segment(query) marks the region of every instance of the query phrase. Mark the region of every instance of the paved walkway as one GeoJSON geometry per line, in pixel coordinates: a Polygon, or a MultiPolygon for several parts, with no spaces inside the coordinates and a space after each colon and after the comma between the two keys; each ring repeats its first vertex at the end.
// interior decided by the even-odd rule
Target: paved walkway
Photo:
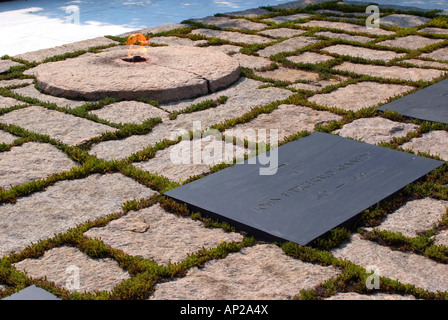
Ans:
{"type": "MultiPolygon", "coordinates": [[[[0,261],[0,297],[5,297],[33,283],[65,299],[293,299],[445,299],[448,290],[447,237],[448,176],[445,169],[435,172],[425,181],[414,184],[390,201],[364,214],[358,229],[351,232],[340,228],[332,232],[330,240],[303,247],[288,243],[281,245],[260,242],[223,224],[208,220],[160,196],[164,191],[223,168],[223,159],[213,158],[206,163],[175,165],[170,158],[186,140],[178,143],[172,134],[181,130],[192,131],[193,121],[201,121],[202,129],[213,127],[231,137],[237,128],[278,129],[282,140],[290,141],[317,130],[335,134],[448,161],[447,126],[406,119],[394,113],[376,113],[376,107],[445,77],[448,69],[448,18],[426,12],[407,14],[384,9],[381,28],[366,29],[364,6],[322,5],[306,11],[302,0],[269,9],[259,9],[196,20],[184,25],[176,24],[144,29],[154,45],[205,46],[226,53],[241,63],[242,75],[234,85],[215,93],[189,100],[164,104],[149,100],[127,101],[104,99],[97,101],[77,101],[46,94],[35,88],[35,67],[57,60],[80,59],[120,48],[128,37],[100,37],[54,48],[20,54],[0,62],[0,252],[5,258],[0,261]]],[[[218,137],[207,136],[201,140],[202,147],[232,148],[241,155],[248,151],[218,137]]]]}

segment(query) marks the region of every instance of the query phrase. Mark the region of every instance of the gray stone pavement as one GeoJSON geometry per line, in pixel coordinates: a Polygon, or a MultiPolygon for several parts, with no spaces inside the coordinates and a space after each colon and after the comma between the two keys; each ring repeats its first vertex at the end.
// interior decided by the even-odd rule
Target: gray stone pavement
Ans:
{"type": "MultiPolygon", "coordinates": [[[[350,239],[328,251],[311,247],[321,258],[313,259],[306,255],[297,257],[275,244],[256,241],[247,245],[246,235],[192,215],[182,217],[182,210],[165,204],[160,192],[198,175],[209,174],[213,167],[249,153],[248,149],[223,138],[234,137],[256,142],[258,130],[279,130],[280,141],[305,130],[311,132],[324,128],[334,134],[372,144],[389,143],[406,151],[423,152],[448,161],[447,128],[440,125],[420,133],[420,123],[383,114],[371,114],[370,110],[419,88],[422,82],[430,82],[447,75],[448,28],[432,25],[431,18],[409,14],[391,14],[382,19],[382,28],[368,29],[361,24],[316,18],[316,13],[297,11],[282,12],[257,9],[197,20],[204,25],[186,30],[187,23],[144,30],[155,45],[207,47],[225,53],[243,67],[240,79],[227,88],[191,99],[159,104],[152,101],[83,101],[54,97],[37,89],[33,83],[35,76],[28,71],[28,79],[19,76],[0,79],[0,252],[13,263],[10,268],[27,274],[31,279],[45,279],[54,282],[54,288],[74,293],[118,295],[128,283],[146,285],[144,291],[131,292],[130,296],[145,299],[289,299],[300,297],[302,290],[322,289],[322,283],[335,280],[346,272],[344,260],[366,269],[374,264],[383,277],[431,294],[448,293],[447,262],[413,249],[402,251],[384,241],[369,240],[361,233],[353,232],[350,239]],[[213,127],[220,129],[220,135],[199,140],[201,160],[192,164],[194,153],[185,158],[179,155],[195,142],[177,140],[181,134],[213,127]],[[79,286],[69,285],[67,272],[74,268],[79,272],[79,286]],[[231,158],[219,157],[215,150],[230,151],[231,158]],[[319,260],[327,254],[334,258],[330,263],[319,260]],[[149,273],[153,282],[149,288],[144,280],[149,273]],[[147,124],[149,119],[158,119],[149,130],[147,124]],[[255,136],[240,134],[251,129],[255,136]],[[224,255],[221,248],[232,248],[224,255]],[[139,202],[147,203],[141,207],[134,205],[139,202]],[[173,161],[173,153],[181,161],[173,161]]],[[[448,243],[446,220],[448,201],[441,191],[438,196],[421,198],[413,194],[383,220],[364,229],[369,232],[392,232],[411,240],[429,231],[439,251],[444,252],[448,243]]],[[[1,72],[23,63],[30,68],[47,58],[99,46],[119,45],[119,40],[105,37],[60,47],[22,54],[0,64],[1,72]]],[[[377,292],[345,292],[341,289],[324,298],[332,300],[378,299],[383,300],[420,299],[415,291],[390,293],[381,287],[377,292]]],[[[295,1],[277,8],[301,9],[312,1],[295,1]]],[[[12,285],[0,270],[0,294],[12,285]]],[[[446,192],[446,182],[437,186],[446,192]]],[[[359,22],[366,15],[359,12],[359,22]]]]}

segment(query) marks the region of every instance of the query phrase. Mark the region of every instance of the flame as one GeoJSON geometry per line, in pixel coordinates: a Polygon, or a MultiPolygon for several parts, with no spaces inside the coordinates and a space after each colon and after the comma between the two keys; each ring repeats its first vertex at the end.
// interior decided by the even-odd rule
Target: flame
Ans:
{"type": "Polygon", "coordinates": [[[151,45],[149,41],[150,37],[146,38],[142,33],[134,33],[136,34],[131,34],[126,41],[125,44],[130,46],[128,52],[128,57],[135,56],[140,55],[138,56],[146,57],[147,55],[147,51],[145,47],[143,46],[151,45]],[[138,43],[138,45],[135,44],[138,43]]]}

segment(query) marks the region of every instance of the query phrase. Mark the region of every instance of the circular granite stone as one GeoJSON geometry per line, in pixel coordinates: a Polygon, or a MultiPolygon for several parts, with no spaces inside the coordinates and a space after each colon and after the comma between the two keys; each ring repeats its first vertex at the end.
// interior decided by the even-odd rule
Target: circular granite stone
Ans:
{"type": "Polygon", "coordinates": [[[39,88],[48,94],[65,98],[95,100],[108,97],[130,100],[141,98],[149,98],[164,103],[191,98],[213,92],[226,87],[235,82],[240,77],[240,66],[238,61],[221,52],[212,49],[180,46],[172,46],[168,47],[147,47],[148,60],[143,62],[126,62],[122,59],[127,57],[127,49],[101,53],[93,55],[40,65],[35,69],[35,74],[39,88]]]}

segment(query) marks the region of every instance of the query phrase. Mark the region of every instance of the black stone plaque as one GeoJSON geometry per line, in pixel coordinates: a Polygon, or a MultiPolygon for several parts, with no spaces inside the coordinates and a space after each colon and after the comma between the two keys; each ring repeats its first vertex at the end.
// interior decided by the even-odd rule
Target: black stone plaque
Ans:
{"type": "Polygon", "coordinates": [[[413,118],[425,121],[438,122],[448,124],[448,79],[446,79],[416,92],[393,101],[378,108],[378,110],[383,111],[388,110],[395,111],[407,117],[413,118]]]}
{"type": "Polygon", "coordinates": [[[32,285],[10,296],[3,299],[4,300],[61,300],[61,299],[48,292],[45,290],[34,285],[32,285]]]}
{"type": "MultiPolygon", "coordinates": [[[[282,146],[278,148],[278,166],[269,169],[273,175],[260,175],[259,169],[270,165],[250,164],[246,161],[167,192],[165,195],[182,203],[186,203],[191,210],[200,212],[206,216],[228,222],[240,230],[244,230],[261,239],[275,241],[290,241],[303,245],[309,244],[335,227],[348,226],[363,210],[367,209],[404,188],[408,184],[421,178],[434,169],[444,164],[443,162],[352,140],[329,134],[316,132],[308,136],[282,146]]],[[[272,151],[263,155],[271,157],[276,153],[272,151]]]]}

